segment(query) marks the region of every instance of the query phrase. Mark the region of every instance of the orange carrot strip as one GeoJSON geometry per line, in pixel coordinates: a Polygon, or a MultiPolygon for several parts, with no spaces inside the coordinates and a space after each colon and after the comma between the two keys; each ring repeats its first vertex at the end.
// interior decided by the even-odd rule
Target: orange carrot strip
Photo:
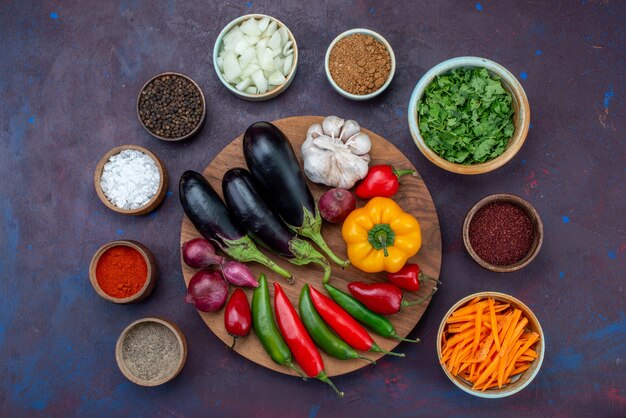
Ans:
{"type": "Polygon", "coordinates": [[[484,360],[489,352],[494,341],[494,338],[493,333],[490,333],[485,340],[479,349],[477,357],[474,360],[480,361],[479,362],[484,360]]]}
{"type": "Polygon", "coordinates": [[[489,302],[491,321],[491,327],[492,331],[493,339],[496,345],[497,350],[500,351],[501,348],[499,339],[497,333],[497,323],[494,305],[494,300],[491,298],[489,298],[489,302]]]}
{"type": "Polygon", "coordinates": [[[523,366],[517,368],[513,370],[510,374],[512,376],[514,376],[525,371],[529,368],[530,368],[531,363],[528,363],[523,366]]]}
{"type": "Polygon", "coordinates": [[[502,358],[508,348],[516,326],[518,322],[521,315],[521,310],[515,309],[512,315],[511,320],[506,330],[502,344],[501,349],[499,353],[502,358]]]}
{"type": "Polygon", "coordinates": [[[511,339],[511,343],[507,349],[507,353],[506,354],[515,354],[515,350],[513,353],[510,353],[514,346],[515,342],[517,342],[524,329],[528,322],[527,318],[524,317],[523,316],[517,325],[512,335],[511,339]]]}
{"type": "Polygon", "coordinates": [[[471,329],[462,333],[458,333],[449,339],[448,344],[452,345],[452,346],[465,339],[473,335],[475,330],[471,329]]]}
{"type": "Polygon", "coordinates": [[[482,321],[482,315],[483,305],[481,305],[485,302],[482,302],[478,303],[475,321],[475,328],[474,339],[472,345],[472,357],[476,351],[478,347],[479,340],[482,321]]]}
{"type": "Polygon", "coordinates": [[[496,357],[489,365],[486,369],[479,377],[474,384],[474,388],[482,383],[496,371],[501,359],[500,357],[496,356],[496,357]]]}
{"type": "Polygon", "coordinates": [[[538,353],[535,351],[531,349],[527,349],[523,354],[523,355],[532,357],[536,359],[537,357],[538,359],[538,353]]]}
{"type": "Polygon", "coordinates": [[[478,302],[482,299],[480,296],[475,297],[472,301],[470,301],[468,305],[470,305],[474,304],[478,302]]]}
{"type": "MultiPolygon", "coordinates": [[[[484,391],[487,389],[489,389],[498,386],[498,384],[499,383],[495,382],[490,384],[486,384],[479,390],[484,391]]],[[[504,385],[510,383],[511,379],[508,379],[504,381],[504,385]]]]}
{"type": "Polygon", "coordinates": [[[530,361],[528,364],[530,368],[530,362],[534,361],[534,359],[530,357],[523,356],[522,354],[532,345],[539,339],[539,335],[533,332],[527,341],[518,350],[507,369],[507,375],[510,376],[513,371],[516,362],[522,360],[530,361]],[[528,360],[525,359],[528,358],[528,360]]]}

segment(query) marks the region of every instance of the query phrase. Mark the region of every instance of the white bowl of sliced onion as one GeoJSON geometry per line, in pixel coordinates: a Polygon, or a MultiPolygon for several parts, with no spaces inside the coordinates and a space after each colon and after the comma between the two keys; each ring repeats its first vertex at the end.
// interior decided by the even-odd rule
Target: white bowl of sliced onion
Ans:
{"type": "Polygon", "coordinates": [[[240,17],[230,22],[220,33],[215,43],[213,53],[214,68],[221,82],[235,95],[245,100],[256,101],[268,100],[282,93],[291,83],[295,75],[298,61],[298,48],[294,37],[290,30],[279,20],[263,14],[248,14],[240,17]]]}

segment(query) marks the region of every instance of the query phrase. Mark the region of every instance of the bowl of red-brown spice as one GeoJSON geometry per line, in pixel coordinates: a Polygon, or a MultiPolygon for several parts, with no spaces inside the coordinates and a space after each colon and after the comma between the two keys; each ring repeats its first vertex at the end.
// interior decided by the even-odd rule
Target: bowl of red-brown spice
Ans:
{"type": "Polygon", "coordinates": [[[140,301],[149,296],[153,289],[156,281],[156,267],[154,258],[150,251],[140,243],[129,240],[120,240],[105,244],[98,249],[92,258],[89,271],[91,284],[98,295],[111,302],[122,304],[140,301]]]}
{"type": "Polygon", "coordinates": [[[495,194],[482,199],[472,207],[466,216],[463,226],[463,239],[465,247],[470,255],[478,264],[487,269],[496,272],[513,272],[526,266],[535,258],[541,247],[543,240],[543,225],[538,213],[530,203],[516,195],[508,194],[495,194]]]}
{"type": "Polygon", "coordinates": [[[359,28],[349,30],[341,34],[334,39],[328,48],[325,59],[325,69],[327,77],[333,89],[346,98],[354,100],[365,100],[370,99],[380,94],[388,87],[392,80],[395,72],[396,64],[395,56],[389,43],[380,34],[367,29],[359,28]]]}

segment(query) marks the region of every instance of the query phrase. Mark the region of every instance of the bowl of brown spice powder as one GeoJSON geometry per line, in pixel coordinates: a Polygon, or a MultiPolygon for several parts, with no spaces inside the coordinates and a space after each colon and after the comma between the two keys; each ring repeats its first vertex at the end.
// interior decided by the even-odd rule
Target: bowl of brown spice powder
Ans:
{"type": "Polygon", "coordinates": [[[511,272],[519,270],[529,264],[538,254],[543,242],[543,224],[536,209],[528,202],[520,197],[510,194],[495,194],[486,197],[475,204],[466,215],[463,226],[463,239],[466,250],[477,263],[486,269],[496,272],[511,272]]]}
{"type": "Polygon", "coordinates": [[[342,33],[333,40],[328,49],[325,58],[325,69],[327,77],[333,89],[346,98],[353,100],[367,100],[379,95],[388,87],[392,80],[395,72],[396,64],[395,56],[389,43],[379,34],[368,29],[356,28],[342,33]]]}

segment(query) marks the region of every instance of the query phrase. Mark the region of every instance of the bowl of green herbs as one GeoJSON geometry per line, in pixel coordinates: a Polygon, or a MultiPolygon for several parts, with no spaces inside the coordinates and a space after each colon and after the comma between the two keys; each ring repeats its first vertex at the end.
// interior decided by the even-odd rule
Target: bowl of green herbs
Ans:
{"type": "Polygon", "coordinates": [[[530,122],[530,110],[527,97],[520,83],[507,69],[492,61],[477,57],[458,57],[440,63],[427,72],[416,85],[409,102],[408,117],[411,134],[417,146],[426,158],[443,169],[460,174],[481,174],[497,169],[512,159],[522,146],[526,138],[530,122]]]}

